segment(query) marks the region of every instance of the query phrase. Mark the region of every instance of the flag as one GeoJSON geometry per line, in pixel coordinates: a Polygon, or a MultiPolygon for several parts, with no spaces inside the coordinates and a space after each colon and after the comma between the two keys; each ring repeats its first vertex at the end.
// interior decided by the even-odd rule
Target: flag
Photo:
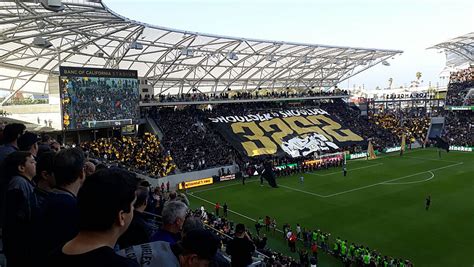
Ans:
{"type": "Polygon", "coordinates": [[[404,152],[405,152],[406,140],[405,133],[402,134],[401,147],[401,151],[404,152]]]}
{"type": "Polygon", "coordinates": [[[367,150],[369,158],[370,159],[376,159],[376,157],[373,146],[371,142],[372,141],[369,141],[368,146],[368,152],[367,150]]]}

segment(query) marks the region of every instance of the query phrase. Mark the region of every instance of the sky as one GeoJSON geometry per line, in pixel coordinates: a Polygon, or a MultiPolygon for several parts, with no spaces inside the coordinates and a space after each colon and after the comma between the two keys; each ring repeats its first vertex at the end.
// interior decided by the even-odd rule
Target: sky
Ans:
{"type": "Polygon", "coordinates": [[[388,86],[388,79],[392,78],[394,87],[409,85],[415,78],[416,72],[422,72],[423,85],[445,84],[446,80],[440,79],[440,74],[445,65],[445,55],[438,50],[427,48],[439,43],[474,31],[474,1],[470,0],[289,0],[102,0],[106,5],[120,15],[154,25],[189,31],[239,37],[306,43],[402,50],[403,54],[389,61],[390,66],[379,65],[368,70],[341,83],[340,87],[364,87],[365,89],[384,88],[388,86]]]}

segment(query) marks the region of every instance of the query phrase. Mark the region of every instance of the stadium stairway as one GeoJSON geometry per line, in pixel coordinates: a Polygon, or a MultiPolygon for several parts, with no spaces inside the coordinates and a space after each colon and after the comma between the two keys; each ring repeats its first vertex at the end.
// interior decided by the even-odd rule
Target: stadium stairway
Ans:
{"type": "Polygon", "coordinates": [[[148,130],[157,136],[160,141],[163,139],[163,133],[160,128],[155,121],[155,120],[149,117],[146,117],[147,126],[148,130]]]}

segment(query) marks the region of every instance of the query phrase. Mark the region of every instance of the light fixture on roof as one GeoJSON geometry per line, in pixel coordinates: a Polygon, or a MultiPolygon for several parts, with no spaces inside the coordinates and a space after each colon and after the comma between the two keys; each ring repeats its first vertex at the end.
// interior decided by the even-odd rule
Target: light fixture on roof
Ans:
{"type": "Polygon", "coordinates": [[[50,42],[46,39],[42,37],[39,36],[34,38],[32,44],[34,47],[41,48],[48,48],[52,46],[52,43],[50,42]]]}
{"type": "Polygon", "coordinates": [[[384,60],[383,62],[382,60],[382,65],[386,66],[390,66],[390,63],[384,60]]]}
{"type": "Polygon", "coordinates": [[[190,57],[194,56],[194,51],[192,49],[184,48],[181,51],[181,55],[185,56],[190,57]]]}
{"type": "Polygon", "coordinates": [[[133,43],[132,41],[130,48],[134,50],[141,50],[143,49],[143,45],[142,44],[135,41],[133,43]]]}
{"type": "Polygon", "coordinates": [[[236,53],[234,52],[229,52],[227,55],[227,59],[232,60],[238,60],[238,57],[236,53]]]}
{"type": "Polygon", "coordinates": [[[94,56],[102,58],[104,57],[104,53],[100,51],[97,51],[94,55],[94,56]]]}
{"type": "Polygon", "coordinates": [[[306,57],[301,58],[300,61],[300,62],[304,64],[308,64],[311,63],[311,59],[305,56],[306,57]]]}
{"type": "Polygon", "coordinates": [[[266,58],[266,60],[272,62],[276,62],[277,61],[274,55],[267,55],[266,58]]]}
{"type": "Polygon", "coordinates": [[[64,10],[64,6],[61,0],[41,0],[41,3],[44,8],[50,11],[57,12],[59,12],[64,10]]]}

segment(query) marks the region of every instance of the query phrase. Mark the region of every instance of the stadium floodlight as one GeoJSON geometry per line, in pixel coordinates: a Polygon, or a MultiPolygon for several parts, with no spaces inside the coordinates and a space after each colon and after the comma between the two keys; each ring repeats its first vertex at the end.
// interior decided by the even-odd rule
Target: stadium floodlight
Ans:
{"type": "Polygon", "coordinates": [[[41,3],[44,8],[50,11],[57,12],[59,12],[64,10],[64,6],[61,0],[41,0],[41,3]]]}
{"type": "Polygon", "coordinates": [[[386,66],[390,66],[390,63],[386,61],[382,61],[382,65],[386,66]]]}
{"type": "Polygon", "coordinates": [[[184,48],[181,51],[181,55],[185,56],[190,57],[194,56],[194,51],[192,49],[184,48]]]}
{"type": "Polygon", "coordinates": [[[238,60],[238,57],[236,53],[234,52],[229,52],[227,55],[227,59],[232,60],[238,60]]]}
{"type": "Polygon", "coordinates": [[[133,43],[132,41],[130,48],[134,50],[143,50],[143,46],[142,44],[135,41],[133,43]]]}
{"type": "Polygon", "coordinates": [[[267,55],[266,58],[266,60],[272,62],[276,62],[277,60],[274,55],[267,55]]]}
{"type": "Polygon", "coordinates": [[[54,45],[50,42],[46,39],[42,37],[39,36],[34,38],[32,44],[34,47],[41,48],[48,48],[54,45]]]}
{"type": "Polygon", "coordinates": [[[304,57],[300,59],[300,63],[309,64],[311,63],[311,59],[305,56],[306,57],[304,57]]]}
{"type": "Polygon", "coordinates": [[[100,51],[97,51],[94,55],[98,57],[102,57],[100,58],[104,57],[104,53],[100,51]]]}

